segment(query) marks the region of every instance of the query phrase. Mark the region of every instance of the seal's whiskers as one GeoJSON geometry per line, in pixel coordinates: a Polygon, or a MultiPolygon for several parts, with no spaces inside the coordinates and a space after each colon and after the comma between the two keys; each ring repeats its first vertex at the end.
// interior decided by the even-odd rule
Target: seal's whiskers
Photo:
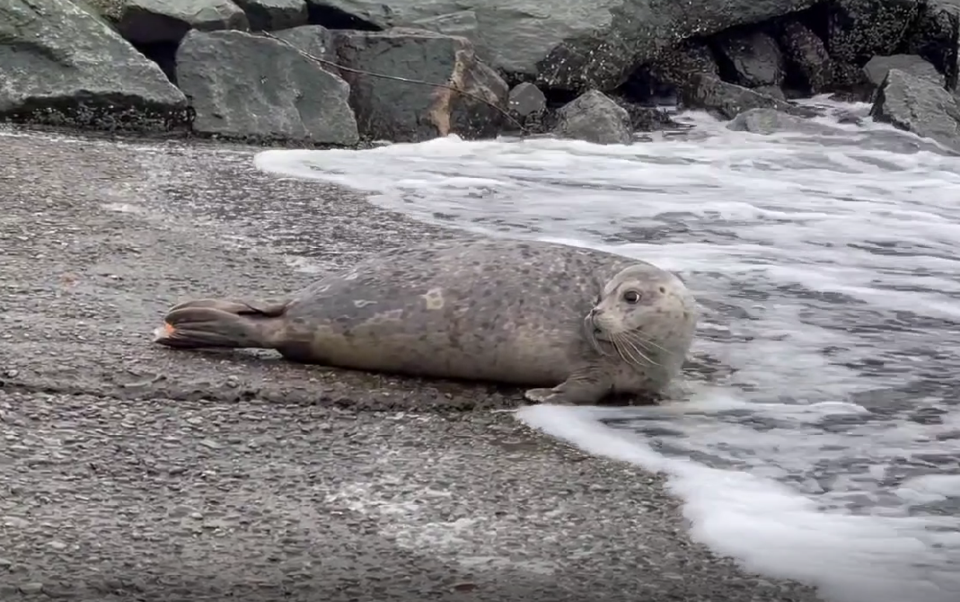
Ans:
{"type": "Polygon", "coordinates": [[[645,338],[636,332],[626,332],[621,334],[622,336],[637,345],[649,351],[653,351],[653,348],[672,355],[671,351],[651,340],[645,338]]]}
{"type": "Polygon", "coordinates": [[[650,366],[657,366],[659,364],[643,353],[640,349],[637,342],[633,340],[624,333],[619,333],[612,336],[611,339],[617,352],[624,361],[637,367],[650,366]]]}

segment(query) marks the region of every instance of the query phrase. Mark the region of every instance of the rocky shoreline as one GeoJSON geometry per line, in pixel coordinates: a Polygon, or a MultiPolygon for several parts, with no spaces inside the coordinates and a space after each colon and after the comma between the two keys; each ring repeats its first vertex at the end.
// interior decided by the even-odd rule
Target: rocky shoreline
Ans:
{"type": "MultiPolygon", "coordinates": [[[[956,96],[960,3],[955,0],[702,0],[693,4],[647,0],[564,0],[549,7],[526,0],[396,3],[349,0],[0,0],[0,120],[108,131],[171,132],[235,140],[347,147],[370,141],[414,142],[455,133],[465,138],[542,133],[603,143],[630,143],[636,133],[675,126],[663,106],[706,110],[728,120],[752,108],[810,118],[815,113],[790,101],[823,93],[874,104],[870,116],[960,151],[960,108],[956,96]]],[[[763,133],[791,120],[749,120],[763,133]]]]}

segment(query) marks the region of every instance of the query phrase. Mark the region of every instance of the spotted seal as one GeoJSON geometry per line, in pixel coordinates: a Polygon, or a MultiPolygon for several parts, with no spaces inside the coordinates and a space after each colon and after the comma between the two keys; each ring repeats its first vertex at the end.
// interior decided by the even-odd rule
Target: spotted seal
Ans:
{"type": "Polygon", "coordinates": [[[678,277],[653,265],[606,252],[553,243],[517,240],[467,238],[421,244],[386,251],[356,263],[352,268],[323,278],[277,304],[200,298],[171,308],[155,333],[155,342],[169,347],[271,348],[289,360],[353,369],[427,377],[488,381],[533,387],[524,393],[528,401],[559,404],[595,404],[609,393],[658,394],[680,372],[694,335],[698,314],[695,299],[678,277]]]}

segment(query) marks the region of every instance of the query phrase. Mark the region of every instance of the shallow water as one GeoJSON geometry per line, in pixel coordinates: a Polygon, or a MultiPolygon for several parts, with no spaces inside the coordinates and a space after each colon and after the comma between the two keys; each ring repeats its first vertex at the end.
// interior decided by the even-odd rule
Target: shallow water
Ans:
{"type": "MultiPolygon", "coordinates": [[[[544,139],[466,142],[453,138],[358,151],[267,151],[257,155],[257,167],[275,175],[330,181],[372,193],[371,202],[428,221],[483,232],[568,242],[642,258],[680,273],[705,307],[683,400],[655,408],[524,408],[519,419],[593,453],[608,455],[669,473],[697,538],[765,573],[811,581],[836,602],[954,602],[960,599],[960,309],[960,160],[913,136],[874,124],[842,124],[829,114],[819,120],[827,132],[760,135],[726,130],[725,124],[696,113],[683,116],[694,129],[623,147],[544,139]]],[[[866,106],[838,106],[815,100],[830,111],[866,112],[866,106]]]]}

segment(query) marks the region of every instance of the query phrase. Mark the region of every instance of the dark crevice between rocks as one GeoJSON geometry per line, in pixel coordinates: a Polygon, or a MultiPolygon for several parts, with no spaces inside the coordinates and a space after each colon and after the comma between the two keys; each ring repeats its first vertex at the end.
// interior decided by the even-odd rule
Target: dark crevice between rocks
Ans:
{"type": "Polygon", "coordinates": [[[808,28],[822,40],[827,40],[829,36],[829,23],[832,9],[830,0],[816,4],[808,9],[789,15],[794,20],[808,28]]]}
{"type": "Polygon", "coordinates": [[[169,81],[175,85],[177,84],[176,71],[176,54],[179,44],[174,42],[155,42],[157,43],[137,44],[132,44],[139,52],[159,66],[169,81]]]}
{"type": "Polygon", "coordinates": [[[312,3],[308,3],[308,22],[313,25],[320,25],[332,30],[382,31],[383,28],[343,11],[333,7],[323,6],[312,3]]]}
{"type": "Polygon", "coordinates": [[[647,132],[664,129],[672,129],[679,126],[670,117],[664,107],[676,107],[678,100],[678,91],[673,84],[659,80],[649,65],[642,65],[631,73],[625,82],[612,91],[609,95],[617,104],[626,109],[630,117],[632,129],[636,132],[647,132]]]}
{"type": "Polygon", "coordinates": [[[672,84],[661,81],[655,75],[649,65],[642,65],[631,73],[626,82],[613,91],[613,93],[638,104],[651,107],[676,104],[677,90],[672,84]]]}

